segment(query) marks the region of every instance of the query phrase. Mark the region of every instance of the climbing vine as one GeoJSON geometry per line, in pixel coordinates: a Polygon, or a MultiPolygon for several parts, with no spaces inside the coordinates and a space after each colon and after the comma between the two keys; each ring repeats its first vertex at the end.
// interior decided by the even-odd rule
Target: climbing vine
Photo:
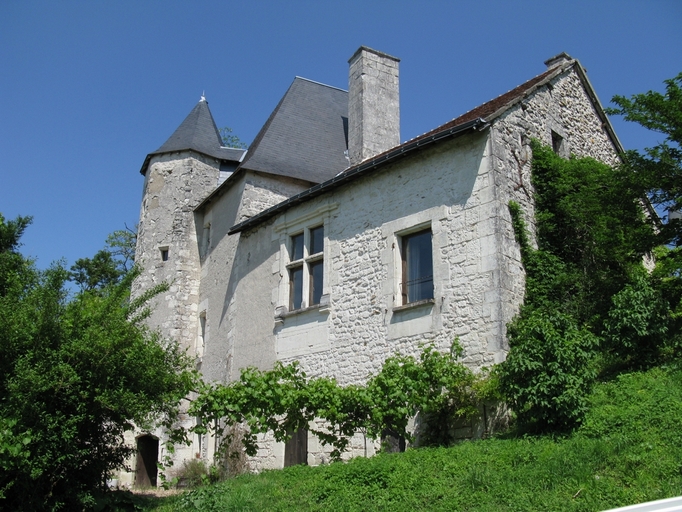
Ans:
{"type": "Polygon", "coordinates": [[[526,274],[526,295],[519,314],[507,327],[510,350],[506,361],[499,368],[501,390],[523,429],[545,431],[569,430],[580,423],[587,407],[587,394],[596,377],[626,368],[650,366],[676,353],[665,336],[673,325],[674,316],[663,292],[680,282],[660,266],[667,261],[662,252],[654,272],[647,272],[643,263],[657,242],[657,233],[645,207],[642,191],[623,175],[624,168],[612,168],[590,158],[561,159],[552,150],[533,141],[532,183],[535,190],[537,248],[532,247],[520,206],[510,201],[509,210],[526,274]]]}
{"type": "Polygon", "coordinates": [[[256,455],[258,434],[272,432],[276,441],[285,441],[293,431],[304,428],[319,439],[321,443],[332,447],[332,458],[339,459],[356,432],[361,432],[373,439],[389,436],[412,439],[408,426],[410,418],[419,412],[428,426],[424,439],[425,444],[447,444],[452,441],[448,430],[453,420],[477,415],[479,402],[492,397],[493,392],[484,384],[485,380],[456,360],[461,356],[461,347],[455,341],[449,354],[442,354],[432,346],[426,346],[418,357],[397,355],[386,360],[380,372],[369,379],[365,385],[340,386],[335,379],[324,377],[309,378],[296,362],[287,365],[277,362],[272,370],[263,371],[251,367],[242,370],[239,380],[229,384],[205,384],[189,411],[200,420],[194,430],[199,433],[213,432],[226,447],[230,439],[231,426],[243,425],[247,428],[242,442],[247,455],[256,455]]]}

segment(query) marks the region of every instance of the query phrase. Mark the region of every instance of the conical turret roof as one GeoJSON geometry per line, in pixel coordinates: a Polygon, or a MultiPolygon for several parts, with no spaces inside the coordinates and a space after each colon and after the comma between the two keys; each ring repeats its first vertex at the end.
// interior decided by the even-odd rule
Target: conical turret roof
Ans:
{"type": "Polygon", "coordinates": [[[145,174],[150,158],[155,155],[166,153],[191,150],[223,160],[239,162],[246,150],[235,148],[227,148],[222,146],[222,142],[219,132],[204,96],[200,100],[165,143],[155,151],[147,155],[140,173],[145,174]]]}

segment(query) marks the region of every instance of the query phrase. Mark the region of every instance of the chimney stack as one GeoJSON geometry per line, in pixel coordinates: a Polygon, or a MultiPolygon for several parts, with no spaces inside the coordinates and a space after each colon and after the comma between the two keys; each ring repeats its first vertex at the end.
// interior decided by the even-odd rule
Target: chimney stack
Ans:
{"type": "Polygon", "coordinates": [[[399,87],[399,59],[375,50],[361,46],[349,60],[349,110],[348,149],[350,164],[352,166],[400,144],[399,87]]]}

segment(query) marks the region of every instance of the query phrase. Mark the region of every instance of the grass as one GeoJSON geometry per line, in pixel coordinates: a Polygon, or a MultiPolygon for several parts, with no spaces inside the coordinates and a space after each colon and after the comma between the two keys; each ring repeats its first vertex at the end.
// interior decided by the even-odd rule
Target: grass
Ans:
{"type": "Polygon", "coordinates": [[[257,510],[280,511],[380,511],[454,510],[459,511],[595,511],[682,494],[682,370],[657,368],[647,372],[621,375],[611,382],[598,384],[591,397],[591,409],[582,427],[571,436],[560,438],[542,437],[500,438],[464,443],[448,448],[409,450],[402,454],[386,454],[313,468],[301,466],[254,475],[246,475],[184,494],[165,498],[146,509],[158,512],[257,510]]]}

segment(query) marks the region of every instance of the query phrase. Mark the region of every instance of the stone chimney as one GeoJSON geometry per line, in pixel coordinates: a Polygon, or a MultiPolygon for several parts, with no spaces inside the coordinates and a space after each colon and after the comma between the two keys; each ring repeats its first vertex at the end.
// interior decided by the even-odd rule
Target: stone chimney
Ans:
{"type": "Polygon", "coordinates": [[[547,69],[551,69],[555,67],[563,65],[574,60],[571,56],[564,52],[563,52],[545,61],[544,63],[547,67],[547,69]]]}
{"type": "Polygon", "coordinates": [[[349,60],[349,109],[348,132],[348,149],[350,164],[352,166],[400,144],[399,89],[399,59],[378,51],[361,46],[349,60]]]}

